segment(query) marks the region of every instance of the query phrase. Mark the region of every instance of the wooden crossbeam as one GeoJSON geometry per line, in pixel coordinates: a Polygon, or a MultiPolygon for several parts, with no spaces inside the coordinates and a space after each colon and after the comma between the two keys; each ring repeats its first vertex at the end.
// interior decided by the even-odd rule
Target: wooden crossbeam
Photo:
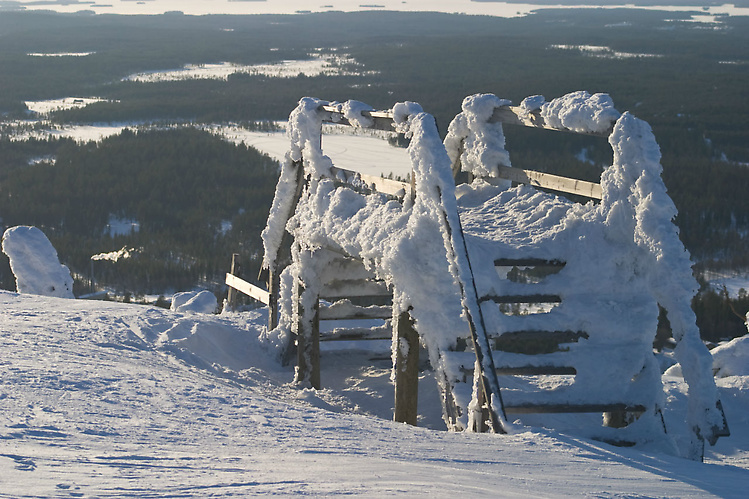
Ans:
{"type": "Polygon", "coordinates": [[[353,328],[349,329],[338,329],[331,332],[320,332],[320,341],[350,341],[373,340],[392,340],[392,333],[390,329],[379,328],[375,329],[369,328],[353,328]]]}
{"type": "MultiPolygon", "coordinates": [[[[499,178],[522,184],[526,184],[534,186],[586,197],[602,200],[603,192],[600,184],[531,170],[526,170],[498,165],[499,178]]],[[[484,179],[491,183],[493,179],[484,179]]]]}
{"type": "MultiPolygon", "coordinates": [[[[577,371],[574,367],[546,365],[538,366],[529,365],[516,367],[504,366],[497,366],[496,371],[498,375],[533,376],[541,376],[548,375],[552,376],[559,375],[576,375],[577,371]]],[[[461,366],[460,371],[465,376],[473,376],[474,369],[461,366]]]]}
{"type": "MultiPolygon", "coordinates": [[[[394,114],[390,111],[365,111],[361,111],[361,115],[372,120],[372,125],[366,128],[372,129],[389,131],[394,132],[394,114]]],[[[340,105],[325,105],[320,108],[324,113],[323,121],[328,123],[346,125],[352,126],[349,120],[345,118],[340,105]]]]}
{"type": "Polygon", "coordinates": [[[500,304],[525,303],[561,303],[563,299],[559,296],[550,294],[535,294],[533,295],[486,295],[478,299],[480,303],[491,301],[500,304]]]}
{"type": "Polygon", "coordinates": [[[371,190],[391,196],[397,197],[401,197],[412,194],[413,187],[411,183],[370,175],[336,167],[331,167],[331,171],[336,178],[345,178],[347,183],[353,183],[358,180],[367,185],[371,190]]]}
{"type": "Polygon", "coordinates": [[[322,288],[320,292],[320,298],[325,299],[332,299],[367,296],[388,296],[392,295],[384,281],[368,280],[345,280],[341,279],[328,282],[322,288]]]}
{"type": "Polygon", "coordinates": [[[270,296],[269,292],[237,277],[230,273],[226,273],[226,284],[232,288],[237,290],[267,305],[270,303],[270,296]]]}
{"type": "Polygon", "coordinates": [[[369,319],[379,319],[386,320],[392,318],[392,308],[388,306],[371,306],[365,307],[352,305],[350,303],[342,307],[335,304],[331,306],[320,306],[320,320],[346,320],[369,319]]]}
{"type": "Polygon", "coordinates": [[[490,124],[498,122],[510,124],[556,131],[568,132],[603,137],[608,137],[611,133],[613,129],[614,119],[606,130],[600,132],[582,131],[574,130],[563,127],[556,127],[548,124],[541,115],[540,110],[529,111],[523,108],[515,106],[503,106],[496,108],[492,116],[489,120],[490,124]]]}
{"type": "Polygon", "coordinates": [[[517,414],[550,413],[594,413],[615,412],[619,411],[628,412],[646,412],[646,407],[642,405],[630,405],[622,403],[616,403],[612,404],[529,404],[505,405],[506,413],[517,414]]]}
{"type": "Polygon", "coordinates": [[[502,258],[494,260],[494,265],[497,267],[511,267],[515,266],[520,267],[535,267],[539,266],[560,267],[565,267],[566,263],[558,259],[550,260],[535,258],[522,258],[514,259],[502,258]]]}

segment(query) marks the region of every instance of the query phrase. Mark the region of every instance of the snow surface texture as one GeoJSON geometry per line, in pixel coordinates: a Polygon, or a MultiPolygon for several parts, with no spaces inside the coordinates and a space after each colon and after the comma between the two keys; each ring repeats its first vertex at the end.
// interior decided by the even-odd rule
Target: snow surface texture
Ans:
{"type": "Polygon", "coordinates": [[[182,292],[174,294],[172,298],[171,309],[173,311],[186,313],[185,312],[212,314],[216,312],[218,305],[216,296],[211,292],[206,289],[201,291],[182,292]]]}
{"type": "Polygon", "coordinates": [[[9,257],[11,269],[16,278],[17,292],[64,298],[74,298],[73,291],[73,280],[67,267],[60,264],[56,251],[42,231],[35,227],[25,226],[17,226],[6,230],[2,239],[2,250],[9,257]]]}
{"type": "MultiPolygon", "coordinates": [[[[346,358],[359,367],[336,389],[316,391],[292,389],[286,384],[292,373],[270,359],[257,340],[266,318],[257,312],[217,316],[184,315],[153,307],[81,300],[66,300],[0,291],[0,447],[0,497],[246,497],[255,495],[302,496],[415,497],[615,497],[744,498],[749,477],[749,376],[719,379],[724,407],[735,425],[734,434],[709,450],[705,464],[605,444],[538,428],[503,436],[458,434],[407,426],[372,416],[382,407],[387,415],[393,395],[386,366],[384,375],[374,379],[371,367],[363,367],[371,352],[323,353],[326,379],[338,375],[346,358]]],[[[664,414],[670,427],[681,419],[686,401],[684,380],[669,377],[667,387],[677,409],[664,414]]]]}
{"type": "MultiPolygon", "coordinates": [[[[603,199],[600,204],[577,205],[526,186],[515,188],[490,186],[481,180],[457,190],[479,295],[524,294],[506,283],[496,284],[495,259],[532,257],[567,261],[567,266],[557,279],[549,279],[547,293],[555,285],[565,302],[550,314],[558,330],[586,331],[590,336],[562,351],[530,360],[560,366],[573,365],[577,370],[574,385],[555,387],[544,401],[552,404],[623,403],[645,405],[650,412],[625,430],[638,442],[664,438],[659,412],[665,404],[652,344],[659,302],[667,309],[678,345],[676,353],[689,387],[688,427],[712,443],[723,424],[707,349],[702,345],[689,303],[696,289],[689,260],[672,222],[676,212],[660,178],[660,152],[649,126],[628,113],[617,113],[608,95],[577,92],[546,103],[538,96],[524,102],[523,109],[539,109],[549,125],[584,132],[600,132],[614,128],[609,140],[614,152],[614,163],[602,174],[603,199]],[[579,290],[577,296],[566,296],[557,287],[562,277],[568,289],[579,290]],[[477,262],[489,262],[491,268],[477,268],[477,262]]],[[[286,227],[297,241],[291,275],[305,284],[301,302],[310,315],[325,273],[325,261],[314,262],[314,253],[323,248],[362,258],[366,267],[394,289],[394,314],[410,309],[430,354],[432,365],[454,382],[471,362],[450,362],[441,353],[453,348],[457,333],[467,328],[461,317],[461,282],[467,285],[473,278],[463,270],[469,266],[455,256],[455,227],[460,227],[449,160],[459,157],[464,168],[480,177],[494,176],[496,163],[509,164],[501,126],[487,123],[495,107],[508,103],[488,94],[465,98],[462,112],[451,125],[444,147],[435,141],[433,122],[415,103],[397,104],[393,109],[396,127],[413,136],[409,150],[416,180],[417,197],[402,204],[377,195],[362,195],[329,180],[330,162],[320,147],[320,115],[317,110],[323,102],[305,97],[288,122],[292,147],[284,168],[290,170],[302,166],[310,181],[286,227]]],[[[498,331],[545,330],[538,317],[509,317],[483,306],[487,322],[499,325],[498,331]]],[[[265,233],[266,261],[273,260],[286,220],[272,213],[265,233]]],[[[702,443],[696,436],[679,443],[683,455],[699,458],[702,443]]],[[[297,186],[284,184],[299,177],[298,172],[283,171],[276,193],[294,192],[297,186]]],[[[369,106],[356,103],[344,105],[349,122],[364,123],[355,115],[369,106]]],[[[288,338],[297,321],[285,317],[276,336],[288,338]]],[[[462,408],[468,407],[471,394],[455,389],[454,394],[462,408]]],[[[516,402],[528,403],[522,390],[515,390],[516,402]]],[[[469,428],[464,415],[453,429],[469,428]]],[[[503,354],[505,363],[520,362],[510,354],[503,354]]],[[[464,304],[472,317],[479,317],[469,302],[464,304]]],[[[275,199],[274,204],[290,205],[291,201],[275,199]]]]}

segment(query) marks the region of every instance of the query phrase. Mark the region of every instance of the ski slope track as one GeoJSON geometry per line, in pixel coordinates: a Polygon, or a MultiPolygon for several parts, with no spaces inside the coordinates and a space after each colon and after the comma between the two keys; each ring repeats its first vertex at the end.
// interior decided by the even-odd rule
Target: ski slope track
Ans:
{"type": "Polygon", "coordinates": [[[703,464],[666,455],[621,448],[537,428],[510,435],[455,433],[411,427],[368,415],[333,392],[300,390],[288,384],[293,373],[277,364],[258,340],[265,319],[262,312],[214,315],[180,313],[144,306],[54,298],[0,291],[0,497],[184,497],[273,495],[332,495],[453,497],[464,493],[474,497],[551,497],[574,496],[613,497],[743,497],[749,478],[744,448],[747,377],[726,378],[730,390],[721,393],[735,436],[722,440],[731,455],[703,464]]]}

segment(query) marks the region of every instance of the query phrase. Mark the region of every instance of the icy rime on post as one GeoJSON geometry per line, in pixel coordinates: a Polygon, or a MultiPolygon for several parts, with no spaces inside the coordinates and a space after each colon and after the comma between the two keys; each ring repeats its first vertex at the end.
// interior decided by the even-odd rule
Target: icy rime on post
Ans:
{"type": "MultiPolygon", "coordinates": [[[[509,431],[505,413],[562,412],[605,412],[607,427],[591,430],[590,436],[604,440],[642,442],[669,439],[660,411],[665,402],[652,347],[659,304],[667,310],[690,394],[689,420],[693,433],[682,453],[698,460],[704,442],[728,433],[710,369],[710,354],[701,343],[689,303],[696,288],[689,261],[672,220],[676,212],[660,177],[660,153],[648,125],[627,113],[620,115],[607,95],[577,92],[549,102],[539,95],[526,99],[517,109],[492,95],[468,96],[442,144],[432,117],[414,103],[398,103],[391,111],[377,112],[361,102],[334,104],[305,97],[291,114],[287,133],[291,141],[263,238],[271,289],[271,318],[278,311],[278,323],[272,322],[266,339],[283,343],[295,336],[298,348],[297,382],[319,387],[319,320],[346,316],[392,318],[394,375],[396,382],[396,419],[415,423],[415,399],[409,409],[399,408],[398,379],[413,370],[415,340],[406,333],[414,328],[427,348],[442,394],[444,419],[451,430],[509,431]],[[501,122],[610,137],[615,162],[603,172],[600,185],[511,168],[501,122]],[[321,149],[321,125],[324,121],[395,130],[411,137],[409,152],[413,168],[413,194],[410,185],[370,178],[335,168],[321,149]],[[602,198],[602,202],[582,205],[523,185],[514,187],[504,178],[602,198]],[[554,302],[549,313],[514,316],[502,313],[502,305],[554,302]],[[504,279],[499,267],[517,269],[553,268],[538,280],[522,282],[504,279]],[[392,303],[364,306],[342,297],[380,296],[392,295],[392,303]],[[280,274],[279,255],[286,234],[292,235],[290,264],[280,274]],[[463,168],[474,181],[455,187],[453,173],[463,168]],[[495,372],[510,380],[501,393],[495,372]],[[334,304],[321,306],[321,297],[334,304]],[[529,376],[544,383],[526,382],[529,376]]],[[[368,331],[356,337],[376,337],[383,332],[368,331]]]]}

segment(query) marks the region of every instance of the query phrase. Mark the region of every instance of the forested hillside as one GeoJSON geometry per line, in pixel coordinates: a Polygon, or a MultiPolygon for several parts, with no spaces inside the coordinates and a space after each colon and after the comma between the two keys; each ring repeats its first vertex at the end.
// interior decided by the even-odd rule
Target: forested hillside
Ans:
{"type": "MultiPolygon", "coordinates": [[[[520,19],[421,13],[365,12],[283,16],[98,16],[4,11],[0,19],[0,136],[9,136],[19,120],[29,119],[25,102],[68,97],[99,97],[107,101],[53,113],[48,119],[57,124],[116,122],[135,123],[222,123],[285,119],[300,97],[310,95],[331,100],[357,99],[384,110],[399,101],[416,101],[436,117],[442,134],[466,95],[487,91],[518,103],[527,95],[542,94],[549,99],[577,90],[610,93],[619,111],[630,111],[651,124],[663,153],[664,180],[677,206],[682,239],[700,267],[743,269],[749,267],[749,71],[749,17],[723,17],[717,23],[687,22],[690,13],[596,9],[592,10],[545,10],[520,19]],[[231,74],[227,78],[148,82],[128,81],[127,76],[138,73],[225,62],[248,65],[305,59],[322,54],[346,55],[329,75],[280,78],[262,73],[231,74]],[[78,56],[45,58],[44,54],[74,53],[78,56]]],[[[130,247],[138,249],[128,261],[95,263],[95,279],[140,292],[193,285],[203,279],[221,280],[232,252],[256,253],[277,173],[271,161],[246,148],[233,146],[207,134],[188,130],[128,133],[100,144],[75,145],[71,140],[0,142],[0,214],[2,225],[33,224],[43,226],[65,260],[83,278],[89,277],[91,255],[130,247]],[[141,230],[130,235],[102,236],[110,218],[138,221],[141,230]]],[[[612,156],[607,141],[507,128],[507,146],[514,164],[595,181],[612,156]]],[[[13,287],[7,270],[2,270],[3,287],[13,287]]]]}
{"type": "MultiPolygon", "coordinates": [[[[183,289],[201,281],[215,281],[225,272],[233,252],[241,252],[246,262],[252,261],[261,250],[259,234],[264,225],[277,177],[277,162],[243,145],[236,146],[210,134],[189,128],[167,130],[128,131],[99,143],[76,144],[68,140],[29,143],[0,141],[0,163],[12,166],[0,170],[0,209],[4,226],[27,224],[42,228],[58,250],[61,259],[85,280],[89,275],[92,255],[127,248],[134,248],[133,257],[113,263],[105,260],[95,262],[96,283],[124,291],[159,293],[169,289],[183,289]],[[18,148],[56,156],[56,160],[22,168],[12,167],[18,148]],[[107,226],[111,219],[136,221],[140,229],[127,234],[112,234],[107,226]]],[[[3,263],[3,287],[14,289],[6,258],[3,263]]]]}

